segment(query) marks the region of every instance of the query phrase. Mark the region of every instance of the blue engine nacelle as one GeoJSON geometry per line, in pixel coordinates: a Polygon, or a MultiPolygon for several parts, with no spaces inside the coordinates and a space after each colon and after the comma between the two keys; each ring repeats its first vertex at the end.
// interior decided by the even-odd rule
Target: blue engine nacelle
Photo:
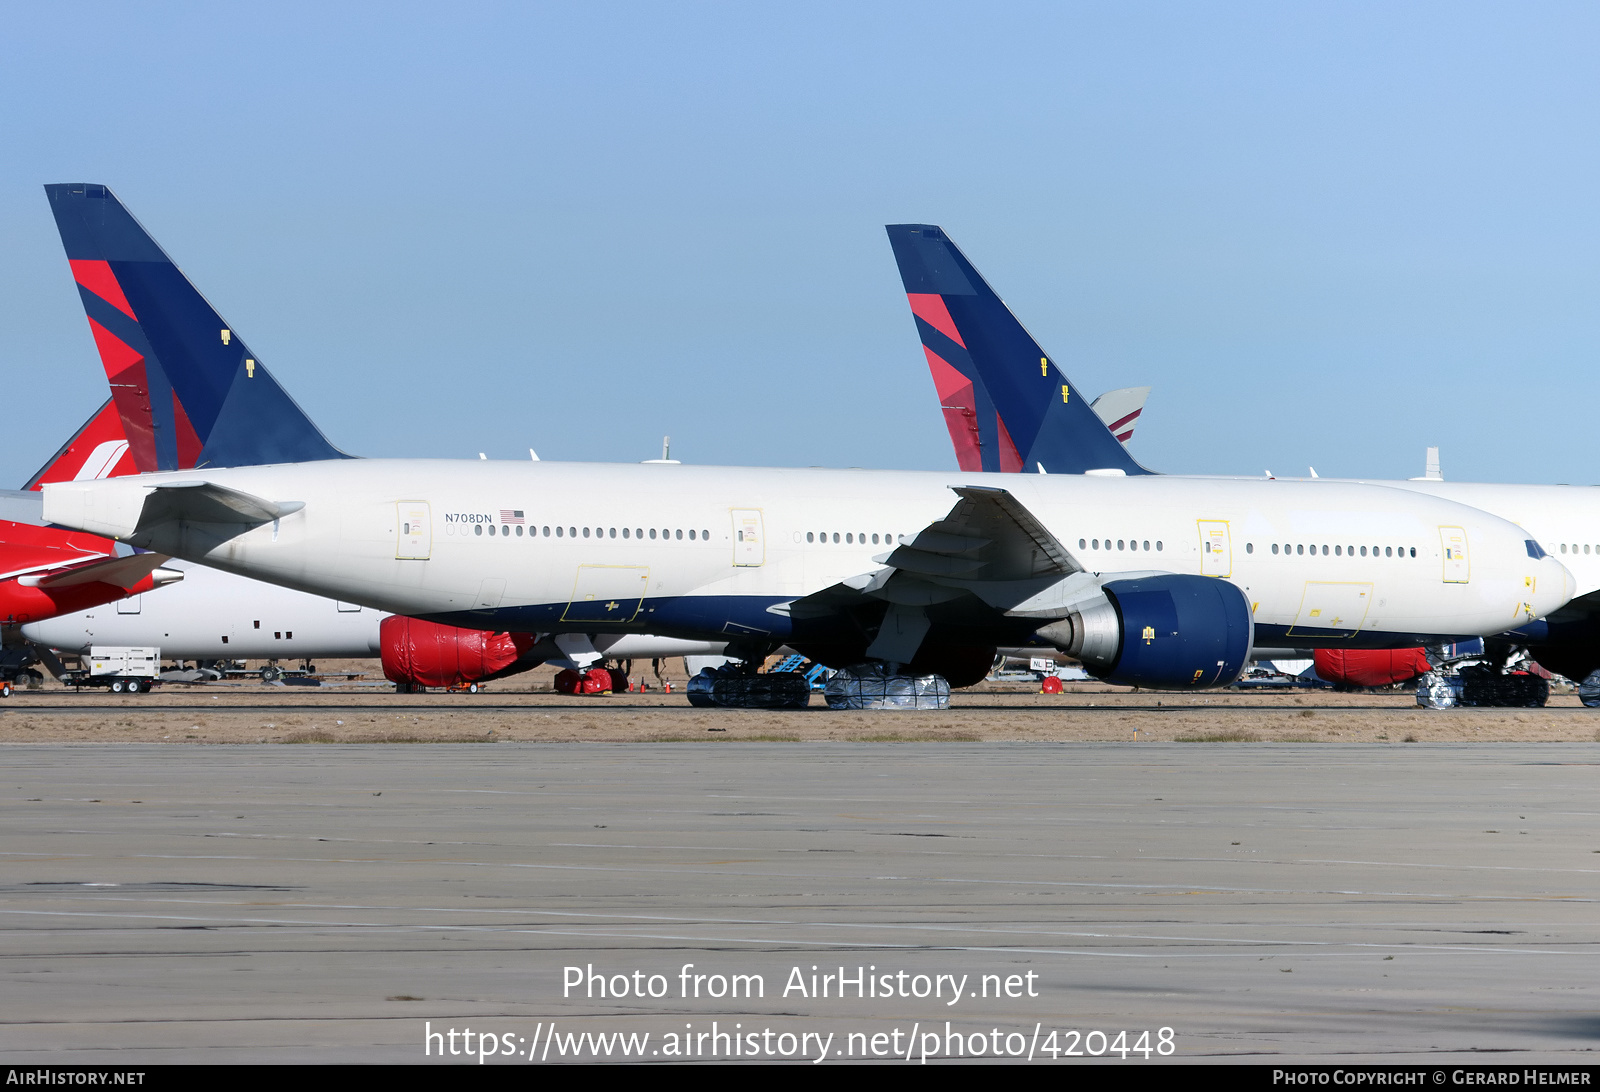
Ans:
{"type": "Polygon", "coordinates": [[[1198,689],[1227,685],[1239,677],[1245,667],[1253,641],[1253,621],[1249,602],[1241,589],[1224,579],[1172,574],[1107,581],[1102,587],[1104,598],[1038,632],[1081,662],[1091,675],[1112,683],[1155,689],[1198,689]]]}

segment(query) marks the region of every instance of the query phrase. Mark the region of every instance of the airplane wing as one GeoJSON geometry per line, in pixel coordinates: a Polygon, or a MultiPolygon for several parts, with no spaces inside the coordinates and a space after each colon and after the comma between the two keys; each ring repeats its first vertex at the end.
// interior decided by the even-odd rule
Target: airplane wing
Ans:
{"type": "Polygon", "coordinates": [[[1046,575],[1057,579],[1083,570],[1064,547],[1008,490],[992,487],[955,486],[954,491],[961,499],[946,518],[929,526],[908,542],[881,556],[882,563],[906,573],[935,578],[960,577],[964,582],[1028,580],[1046,575]]]}
{"type": "Polygon", "coordinates": [[[993,487],[953,486],[959,498],[949,514],[875,559],[883,568],[851,578],[789,604],[788,613],[798,625],[873,613],[863,609],[875,603],[886,605],[866,654],[872,658],[909,664],[933,625],[956,627],[974,633],[1026,634],[1044,622],[1066,616],[1069,604],[1095,584],[1069,551],[1010,491],[993,487]]]}

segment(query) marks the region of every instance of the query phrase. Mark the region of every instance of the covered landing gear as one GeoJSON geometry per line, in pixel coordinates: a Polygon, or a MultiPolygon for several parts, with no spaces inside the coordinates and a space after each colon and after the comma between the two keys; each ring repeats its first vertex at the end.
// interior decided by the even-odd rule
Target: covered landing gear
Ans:
{"type": "Polygon", "coordinates": [[[1437,668],[1419,677],[1417,685],[1417,704],[1427,708],[1472,707],[1533,708],[1546,706],[1549,694],[1548,671],[1523,654],[1521,659],[1509,663],[1518,652],[1516,647],[1501,641],[1486,641],[1475,657],[1467,646],[1447,646],[1437,657],[1437,668]],[[1455,657],[1448,654],[1458,649],[1465,650],[1455,657]]]}
{"type": "Polygon", "coordinates": [[[628,674],[622,669],[602,666],[580,670],[569,668],[559,671],[553,683],[557,693],[581,696],[606,696],[618,692],[627,693],[630,687],[628,674]]]}

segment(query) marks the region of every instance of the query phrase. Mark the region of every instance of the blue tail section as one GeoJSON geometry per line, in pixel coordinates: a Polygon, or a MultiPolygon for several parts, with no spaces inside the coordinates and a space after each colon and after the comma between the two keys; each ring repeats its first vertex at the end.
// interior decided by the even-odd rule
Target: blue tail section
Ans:
{"type": "Polygon", "coordinates": [[[958,249],[936,225],[888,225],[887,230],[962,469],[998,472],[1045,470],[1051,473],[1081,473],[1091,470],[1119,470],[1129,475],[1152,473],[1136,462],[1093,410],[1090,402],[1072,385],[958,249]]]}
{"type": "Polygon", "coordinates": [[[107,187],[93,184],[54,184],[45,187],[134,458],[141,472],[350,458],[334,447],[107,187]]]}

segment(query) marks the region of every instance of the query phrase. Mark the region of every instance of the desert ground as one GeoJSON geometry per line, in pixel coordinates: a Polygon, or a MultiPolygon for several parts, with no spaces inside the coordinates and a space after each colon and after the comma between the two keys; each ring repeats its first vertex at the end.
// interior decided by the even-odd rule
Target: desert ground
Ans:
{"type": "Polygon", "coordinates": [[[1243,742],[1339,743],[1480,742],[1594,742],[1600,739],[1600,709],[1586,709],[1566,687],[1555,686],[1545,709],[1419,709],[1410,691],[1261,690],[1160,693],[1092,683],[1069,683],[1062,695],[1042,695],[1027,683],[987,683],[955,693],[949,710],[928,712],[833,712],[816,693],[808,710],[792,711],[701,709],[688,706],[681,661],[671,661],[673,693],[665,693],[652,675],[650,691],[579,698],[552,692],[553,669],[542,669],[487,685],[480,693],[395,694],[373,661],[324,662],[321,687],[230,681],[195,685],[167,683],[148,694],[114,696],[103,690],[74,691],[53,681],[0,702],[0,742],[160,742],[205,744],[407,742],[421,743],[527,741],[610,742],[836,741],[1243,742]]]}

